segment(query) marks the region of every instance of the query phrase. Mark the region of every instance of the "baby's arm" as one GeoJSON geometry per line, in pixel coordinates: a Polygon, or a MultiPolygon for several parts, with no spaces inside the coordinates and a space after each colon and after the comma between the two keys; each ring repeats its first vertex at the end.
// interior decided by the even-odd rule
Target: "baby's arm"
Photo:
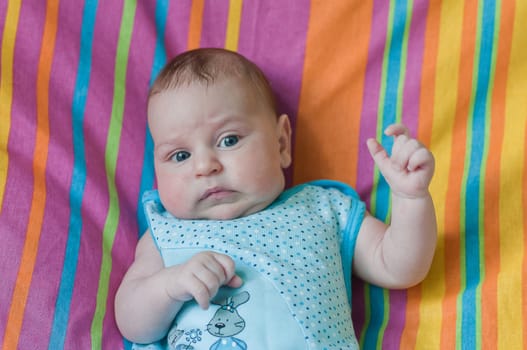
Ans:
{"type": "Polygon", "coordinates": [[[184,302],[194,298],[203,309],[208,308],[210,299],[216,294],[220,286],[227,285],[235,288],[240,286],[242,281],[235,273],[234,261],[228,256],[213,252],[203,252],[195,255],[183,264],[166,268],[149,232],[143,235],[136,248],[135,260],[125,275],[117,292],[115,302],[116,321],[123,336],[134,342],[141,343],[148,343],[158,340],[164,336],[184,302]]]}
{"type": "Polygon", "coordinates": [[[368,214],[365,218],[358,236],[355,250],[354,271],[358,276],[371,283],[387,288],[406,288],[421,282],[428,272],[432,261],[436,244],[437,229],[434,206],[428,188],[434,169],[434,159],[431,153],[417,141],[409,137],[407,130],[402,124],[389,126],[384,133],[395,138],[391,157],[389,157],[383,147],[374,139],[368,140],[368,147],[376,164],[390,186],[392,202],[391,224],[387,225],[368,214]]]}

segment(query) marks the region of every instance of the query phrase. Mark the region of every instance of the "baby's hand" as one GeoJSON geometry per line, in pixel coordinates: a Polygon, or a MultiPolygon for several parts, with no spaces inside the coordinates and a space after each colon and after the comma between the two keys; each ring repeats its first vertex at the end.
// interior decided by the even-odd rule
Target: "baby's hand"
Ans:
{"type": "Polygon", "coordinates": [[[370,153],[379,169],[382,174],[390,186],[392,193],[403,197],[412,198],[417,198],[422,197],[428,194],[428,189],[434,170],[435,163],[434,158],[430,151],[415,139],[408,136],[408,130],[403,124],[392,124],[385,130],[385,134],[389,136],[394,136],[394,140],[391,157],[388,156],[386,150],[374,139],[369,139],[367,143],[370,153]]]}
{"type": "Polygon", "coordinates": [[[235,274],[235,266],[234,262],[229,256],[210,251],[206,251],[197,254],[183,264],[172,267],[171,276],[174,276],[167,282],[167,294],[174,300],[184,302],[194,298],[199,305],[204,309],[208,308],[211,300],[216,294],[221,286],[225,285],[230,287],[237,288],[242,285],[242,281],[240,277],[235,274]]]}

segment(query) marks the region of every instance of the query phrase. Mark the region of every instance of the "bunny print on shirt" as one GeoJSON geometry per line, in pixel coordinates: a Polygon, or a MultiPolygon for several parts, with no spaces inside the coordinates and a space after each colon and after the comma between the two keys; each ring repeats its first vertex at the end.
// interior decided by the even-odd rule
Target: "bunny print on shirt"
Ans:
{"type": "MultiPolygon", "coordinates": [[[[225,349],[236,350],[248,350],[246,342],[234,336],[240,334],[245,328],[246,323],[237,310],[239,306],[249,301],[251,295],[246,290],[220,301],[212,301],[212,304],[219,306],[206,326],[206,331],[214,337],[218,338],[207,350],[221,350],[225,349]]],[[[191,350],[202,349],[198,344],[205,340],[205,338],[202,330],[197,328],[196,329],[182,330],[175,326],[169,333],[167,337],[167,344],[170,349],[179,350],[191,350]]]]}

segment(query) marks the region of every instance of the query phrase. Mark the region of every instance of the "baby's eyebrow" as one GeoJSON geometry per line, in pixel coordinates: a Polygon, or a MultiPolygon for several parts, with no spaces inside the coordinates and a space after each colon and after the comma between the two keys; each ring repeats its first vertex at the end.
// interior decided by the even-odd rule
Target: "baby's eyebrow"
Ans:
{"type": "Polygon", "coordinates": [[[154,145],[154,154],[160,154],[161,156],[168,152],[169,152],[175,149],[176,148],[178,143],[174,140],[175,141],[168,141],[157,144],[154,145]]]}
{"type": "Polygon", "coordinates": [[[155,149],[163,147],[168,147],[172,148],[175,147],[179,147],[183,141],[183,135],[174,135],[174,133],[171,133],[171,135],[169,135],[161,140],[161,141],[156,142],[154,139],[154,147],[155,149]]]}
{"type": "Polygon", "coordinates": [[[162,142],[164,143],[160,143],[154,146],[154,151],[156,151],[160,149],[167,148],[173,148],[175,144],[176,143],[168,142],[162,142]]]}

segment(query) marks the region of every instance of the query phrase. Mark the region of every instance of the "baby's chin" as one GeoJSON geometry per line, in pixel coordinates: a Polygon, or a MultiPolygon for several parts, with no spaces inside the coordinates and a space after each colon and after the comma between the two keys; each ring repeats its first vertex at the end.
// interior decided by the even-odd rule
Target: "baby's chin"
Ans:
{"type": "Polygon", "coordinates": [[[202,213],[197,215],[196,219],[219,220],[230,220],[248,216],[258,212],[266,208],[270,203],[265,203],[257,203],[253,205],[236,205],[233,203],[220,205],[210,208],[202,213]]]}

